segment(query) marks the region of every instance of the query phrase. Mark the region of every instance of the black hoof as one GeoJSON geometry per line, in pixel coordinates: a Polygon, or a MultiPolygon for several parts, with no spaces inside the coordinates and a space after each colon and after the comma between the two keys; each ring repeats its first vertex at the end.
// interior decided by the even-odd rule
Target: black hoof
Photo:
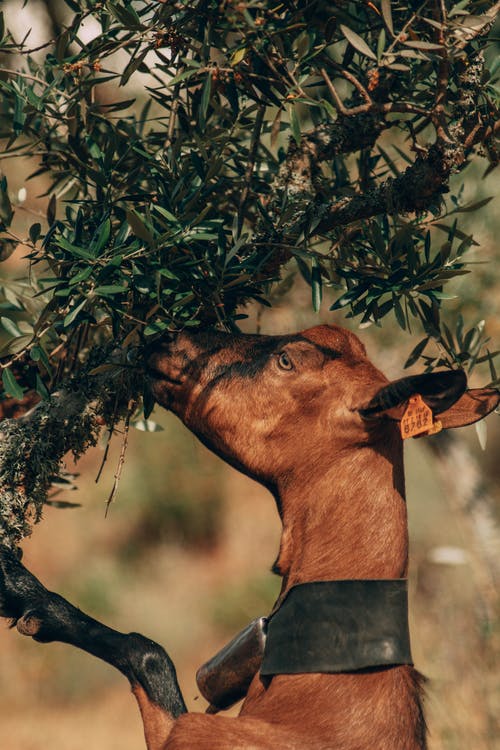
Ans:
{"type": "Polygon", "coordinates": [[[0,546],[0,616],[9,618],[16,622],[23,614],[37,606],[44,597],[46,590],[42,585],[20,562],[17,555],[11,550],[4,546],[0,546]]]}

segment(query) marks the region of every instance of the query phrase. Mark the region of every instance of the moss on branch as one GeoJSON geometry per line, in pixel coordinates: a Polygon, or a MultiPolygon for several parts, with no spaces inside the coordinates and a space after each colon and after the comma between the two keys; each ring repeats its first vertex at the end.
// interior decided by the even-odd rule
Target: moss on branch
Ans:
{"type": "Polygon", "coordinates": [[[22,539],[31,534],[32,526],[41,519],[43,507],[53,480],[59,476],[64,456],[69,453],[76,460],[84,454],[89,447],[96,445],[100,433],[105,425],[111,430],[127,413],[131,399],[138,398],[140,369],[122,369],[119,363],[115,365],[105,364],[106,373],[91,376],[81,374],[18,419],[4,419],[0,425],[0,542],[14,548],[22,539]]]}

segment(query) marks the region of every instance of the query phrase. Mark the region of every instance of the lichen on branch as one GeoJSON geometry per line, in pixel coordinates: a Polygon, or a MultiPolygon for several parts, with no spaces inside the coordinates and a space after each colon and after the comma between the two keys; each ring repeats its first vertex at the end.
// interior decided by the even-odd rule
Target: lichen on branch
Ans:
{"type": "Polygon", "coordinates": [[[135,393],[137,398],[138,379],[136,370],[124,370],[117,366],[110,365],[105,375],[75,377],[46,400],[41,401],[24,415],[14,419],[3,419],[0,423],[0,542],[14,548],[24,538],[30,535],[34,524],[39,522],[52,483],[60,474],[64,457],[69,453],[74,460],[78,460],[91,446],[95,446],[104,426],[112,430],[126,414],[135,393]]]}

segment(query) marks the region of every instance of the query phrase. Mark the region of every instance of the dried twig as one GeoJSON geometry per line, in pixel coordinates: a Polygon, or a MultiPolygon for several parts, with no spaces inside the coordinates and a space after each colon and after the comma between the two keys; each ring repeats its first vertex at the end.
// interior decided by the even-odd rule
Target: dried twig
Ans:
{"type": "MultiPolygon", "coordinates": [[[[445,106],[447,102],[447,96],[449,84],[450,70],[450,63],[448,51],[446,45],[446,41],[442,27],[437,30],[437,38],[436,40],[440,47],[439,54],[440,60],[437,75],[435,105],[431,113],[431,119],[435,127],[437,138],[445,142],[451,142],[447,129],[445,106]]],[[[446,9],[442,0],[438,0],[440,8],[437,12],[441,14],[441,21],[443,25],[446,21],[446,9]]]]}
{"type": "Polygon", "coordinates": [[[358,90],[362,89],[366,93],[365,104],[347,108],[343,103],[331,79],[325,69],[326,68],[320,68],[320,73],[328,88],[333,99],[335,106],[340,113],[345,116],[353,116],[368,112],[373,109],[373,102],[367,93],[358,81],[344,70],[340,70],[338,73],[344,77],[352,83],[352,79],[356,80],[358,90]]]}
{"type": "Polygon", "coordinates": [[[119,458],[116,471],[114,477],[114,482],[109,496],[106,502],[105,515],[107,517],[111,503],[112,503],[116,495],[125,459],[126,451],[127,450],[131,416],[135,410],[136,406],[135,400],[131,399],[128,404],[127,413],[124,424],[123,436],[119,458]]]}
{"type": "Polygon", "coordinates": [[[107,431],[106,445],[104,451],[103,457],[100,464],[95,480],[96,485],[99,482],[108,457],[111,441],[114,433],[114,429],[116,424],[116,420],[117,400],[115,400],[115,404],[114,413],[108,430],[107,431]]]}

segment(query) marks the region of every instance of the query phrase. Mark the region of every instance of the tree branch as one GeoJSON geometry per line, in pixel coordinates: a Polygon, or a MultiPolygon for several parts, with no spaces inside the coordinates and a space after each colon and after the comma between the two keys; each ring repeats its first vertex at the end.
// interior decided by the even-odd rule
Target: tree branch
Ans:
{"type": "Polygon", "coordinates": [[[12,546],[17,545],[22,538],[30,534],[32,524],[40,521],[43,505],[53,478],[59,474],[61,460],[68,450],[79,456],[91,445],[95,444],[100,427],[97,423],[95,412],[90,405],[89,399],[83,392],[62,390],[56,393],[47,401],[42,401],[30,411],[17,419],[5,419],[0,425],[0,495],[2,499],[0,506],[0,542],[12,546]]]}
{"type": "Polygon", "coordinates": [[[99,433],[104,425],[112,426],[130,411],[130,404],[140,390],[141,370],[137,368],[125,370],[120,364],[123,352],[103,350],[93,363],[105,368],[105,372],[90,374],[84,372],[74,378],[47,399],[40,402],[29,411],[13,419],[3,419],[0,424],[0,543],[14,547],[25,537],[31,535],[31,527],[40,520],[43,507],[53,480],[60,472],[60,463],[67,452],[71,452],[76,460],[91,446],[96,444],[99,433]]]}
{"type": "Polygon", "coordinates": [[[329,231],[339,226],[343,226],[384,213],[406,213],[426,210],[438,196],[447,190],[447,182],[452,168],[444,165],[442,155],[437,147],[432,146],[426,157],[419,156],[411,166],[398,178],[389,178],[377,187],[364,193],[340,200],[328,208],[317,227],[317,232],[321,234],[329,231]]]}
{"type": "Polygon", "coordinates": [[[317,232],[321,234],[337,227],[387,212],[392,213],[399,212],[406,213],[426,210],[443,193],[447,191],[447,185],[451,174],[463,166],[469,153],[474,146],[491,138],[500,130],[500,119],[491,124],[485,124],[480,121],[469,123],[467,133],[457,127],[457,136],[462,132],[463,140],[459,142],[448,137],[437,139],[424,156],[420,154],[400,177],[388,179],[371,191],[340,200],[327,208],[317,228],[317,232]]]}

